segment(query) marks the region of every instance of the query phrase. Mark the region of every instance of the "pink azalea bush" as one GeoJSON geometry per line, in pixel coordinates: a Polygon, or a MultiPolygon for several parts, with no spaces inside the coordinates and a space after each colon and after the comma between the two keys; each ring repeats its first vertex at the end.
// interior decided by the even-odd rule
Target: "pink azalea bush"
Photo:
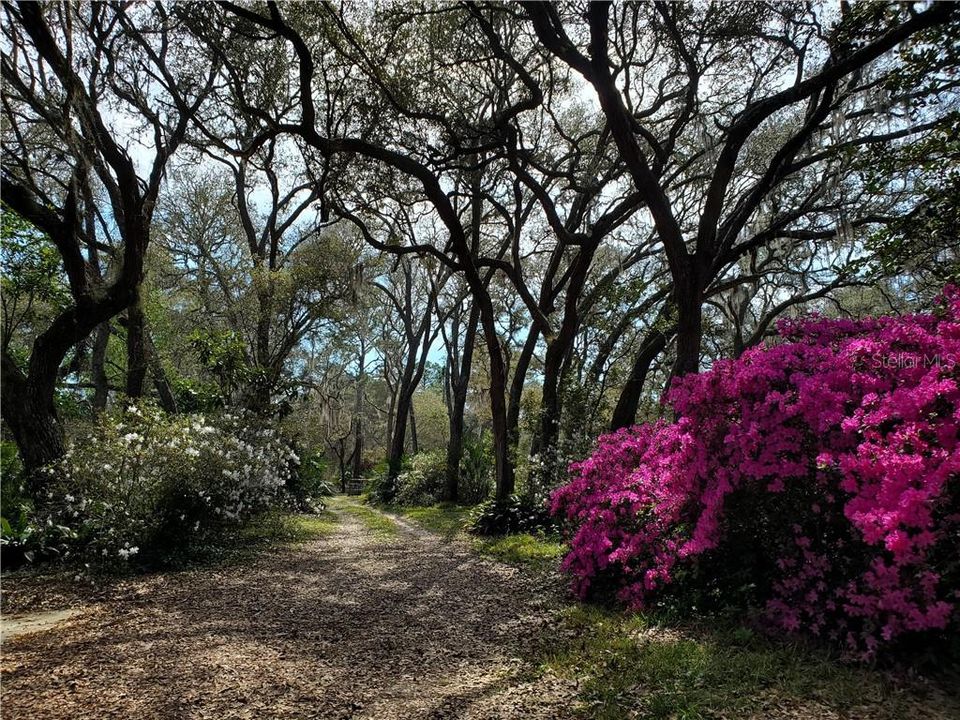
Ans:
{"type": "Polygon", "coordinates": [[[960,293],[949,288],[938,314],[875,318],[858,321],[816,318],[779,324],[779,342],[747,351],[739,359],[717,361],[709,371],[678,380],[667,396],[679,419],[637,426],[601,437],[592,457],[570,466],[573,480],[553,493],[550,509],[572,528],[571,550],[563,562],[581,596],[614,594],[634,608],[648,607],[688,587],[707,588],[720,601],[746,600],[775,628],[825,636],[862,658],[920,631],[944,631],[957,619],[960,522],[960,293]]]}

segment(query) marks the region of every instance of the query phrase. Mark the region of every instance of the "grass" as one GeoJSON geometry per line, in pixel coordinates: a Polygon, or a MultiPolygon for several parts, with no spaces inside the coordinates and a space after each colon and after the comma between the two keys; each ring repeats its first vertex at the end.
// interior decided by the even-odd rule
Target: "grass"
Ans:
{"type": "Polygon", "coordinates": [[[391,511],[415,522],[448,540],[453,539],[464,534],[472,512],[472,507],[443,504],[423,507],[391,507],[391,511]]]}
{"type": "Polygon", "coordinates": [[[338,510],[352,515],[377,537],[384,538],[395,536],[398,532],[396,524],[389,516],[369,506],[339,496],[330,499],[330,505],[338,510]]]}
{"type": "Polygon", "coordinates": [[[174,568],[179,566],[188,567],[193,565],[234,564],[246,562],[261,552],[277,546],[303,543],[331,534],[336,526],[336,516],[326,511],[318,515],[311,515],[278,511],[272,511],[255,518],[243,526],[223,534],[200,547],[190,549],[185,556],[173,558],[165,565],[174,568]]]}
{"type": "Polygon", "coordinates": [[[511,564],[539,567],[555,567],[567,548],[559,539],[546,536],[527,534],[518,534],[495,538],[472,538],[473,544],[481,553],[511,564]]]}
{"type": "Polygon", "coordinates": [[[472,507],[442,504],[425,507],[405,507],[391,508],[392,511],[442,536],[445,540],[459,539],[472,545],[477,552],[510,564],[542,568],[555,567],[566,547],[558,538],[536,534],[525,533],[500,537],[476,537],[467,533],[466,528],[474,511],[472,507]]]}
{"type": "Polygon", "coordinates": [[[870,705],[869,718],[900,718],[910,716],[911,702],[917,699],[904,691],[894,691],[882,676],[868,670],[845,666],[810,648],[768,640],[733,622],[721,621],[702,626],[662,625],[653,617],[578,604],[564,610],[556,638],[547,638],[536,659],[541,669],[577,682],[583,716],[600,720],[630,717],[692,720],[717,717],[739,717],[750,713],[771,714],[784,707],[794,709],[797,717],[807,717],[815,705],[825,706],[843,716],[857,706],[870,705]]]}
{"type": "Polygon", "coordinates": [[[331,513],[326,511],[318,515],[280,513],[270,514],[259,519],[244,527],[240,533],[240,538],[246,542],[254,544],[294,543],[305,542],[328,535],[333,532],[336,526],[336,517],[331,513]]]}

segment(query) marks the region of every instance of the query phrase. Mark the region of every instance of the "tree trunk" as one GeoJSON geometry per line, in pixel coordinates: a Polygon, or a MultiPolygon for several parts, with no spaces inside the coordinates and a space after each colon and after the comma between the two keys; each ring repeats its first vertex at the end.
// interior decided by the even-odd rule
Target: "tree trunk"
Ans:
{"type": "Polygon", "coordinates": [[[34,471],[62,456],[65,448],[63,430],[56,411],[54,400],[60,365],[71,347],[86,337],[93,329],[113,316],[129,303],[131,290],[115,285],[97,305],[74,306],[61,313],[42,334],[34,340],[30,358],[29,373],[25,374],[5,351],[2,356],[2,392],[0,410],[15,439],[26,470],[32,477],[32,489],[38,492],[42,484],[34,471]]]}
{"type": "Polygon", "coordinates": [[[543,392],[537,449],[531,454],[539,454],[543,463],[543,478],[549,482],[553,482],[557,460],[556,447],[562,410],[561,389],[561,372],[564,362],[572,348],[579,328],[579,301],[595,251],[595,246],[583,246],[575,259],[564,303],[564,313],[560,328],[555,337],[548,341],[543,373],[543,392]]]}
{"type": "Polygon", "coordinates": [[[621,392],[612,419],[610,429],[614,431],[624,427],[633,426],[636,422],[637,412],[644,384],[651,365],[654,360],[666,347],[668,340],[667,334],[658,329],[652,329],[646,336],[636,357],[628,380],[621,392]]]}
{"type": "Polygon", "coordinates": [[[346,452],[343,438],[334,443],[334,450],[338,458],[338,462],[340,481],[340,491],[346,493],[347,487],[346,452]]]}
{"type": "Polygon", "coordinates": [[[358,371],[355,392],[354,417],[354,448],[352,458],[352,474],[354,479],[361,477],[362,468],[363,430],[362,419],[363,399],[366,364],[365,360],[366,352],[366,339],[360,336],[360,348],[358,360],[358,371]]]}
{"type": "Polygon", "coordinates": [[[40,478],[36,478],[36,470],[57,460],[65,453],[64,431],[52,403],[48,403],[44,398],[37,397],[35,393],[28,393],[28,397],[13,410],[5,419],[20,451],[23,464],[28,473],[28,481],[32,494],[36,495],[41,487],[40,478]]]}
{"type": "Polygon", "coordinates": [[[160,358],[148,329],[144,328],[143,336],[144,346],[152,379],[159,398],[160,405],[167,413],[177,413],[176,399],[160,358]]]}
{"type": "Polygon", "coordinates": [[[396,394],[392,394],[389,400],[388,410],[387,413],[385,442],[387,450],[387,456],[389,456],[393,441],[396,412],[396,394]]]}
{"type": "Polygon", "coordinates": [[[419,445],[418,440],[414,400],[411,398],[409,413],[409,418],[411,434],[411,454],[415,455],[419,453],[419,445]]]}
{"type": "Polygon", "coordinates": [[[461,389],[457,388],[453,393],[452,402],[449,418],[449,441],[447,447],[446,463],[445,500],[452,503],[459,502],[459,468],[463,450],[464,428],[464,416],[466,396],[466,386],[461,389]]]}
{"type": "Polygon", "coordinates": [[[176,413],[178,410],[175,396],[172,389],[165,372],[158,358],[151,357],[150,364],[152,377],[155,389],[158,393],[159,403],[162,409],[168,413],[176,413]]]}
{"type": "Polygon", "coordinates": [[[129,305],[133,291],[117,284],[96,304],[74,305],[63,312],[34,340],[29,363],[29,371],[25,374],[5,351],[2,356],[2,379],[3,391],[0,395],[0,410],[14,437],[26,470],[30,473],[60,457],[64,451],[63,429],[59,421],[54,403],[54,399],[60,367],[70,348],[88,336],[93,329],[129,305]]]}
{"type": "Polygon", "coordinates": [[[463,416],[458,411],[454,389],[454,380],[452,376],[452,366],[455,359],[450,355],[448,347],[448,357],[443,369],[442,376],[443,396],[448,418],[448,439],[446,455],[445,472],[445,479],[443,499],[449,502],[457,502],[459,495],[459,463],[462,455],[463,435],[463,416]]]}
{"type": "MultiPolygon", "coordinates": [[[[411,423],[415,436],[415,419],[413,413],[413,396],[422,378],[429,349],[431,337],[428,329],[432,310],[428,309],[422,321],[418,332],[414,333],[407,327],[407,335],[409,344],[403,370],[397,384],[398,389],[392,440],[388,459],[389,477],[396,478],[400,471],[406,444],[407,422],[411,423]]],[[[414,452],[418,442],[414,436],[413,441],[414,452]]]]}
{"type": "Polygon", "coordinates": [[[677,320],[676,356],[671,374],[670,383],[674,379],[690,373],[699,372],[700,356],[702,340],[702,291],[698,288],[694,287],[685,292],[676,294],[677,320]]]}
{"type": "Polygon", "coordinates": [[[506,394],[506,375],[502,357],[495,361],[491,361],[491,376],[490,381],[493,448],[495,460],[496,480],[496,499],[501,502],[507,500],[513,493],[515,489],[514,470],[510,454],[510,445],[507,431],[505,398],[506,394]]]}
{"type": "Polygon", "coordinates": [[[406,442],[406,432],[412,398],[410,392],[402,389],[398,394],[390,452],[388,458],[388,472],[390,479],[395,478],[401,473],[402,463],[406,442]]]}
{"type": "Polygon", "coordinates": [[[489,359],[491,426],[496,477],[496,488],[495,497],[498,502],[504,502],[514,493],[515,487],[514,467],[511,458],[507,424],[507,414],[506,399],[507,385],[506,368],[496,326],[493,307],[488,293],[483,288],[483,295],[475,298],[475,302],[481,303],[481,322],[489,359]]]}
{"type": "Polygon", "coordinates": [[[258,299],[259,303],[256,336],[255,360],[257,375],[254,381],[253,411],[263,414],[269,413],[273,384],[270,380],[270,339],[272,300],[267,292],[261,292],[258,299]]]}
{"type": "Polygon", "coordinates": [[[506,501],[513,493],[515,488],[515,477],[508,434],[506,397],[507,391],[507,377],[505,361],[496,322],[496,314],[488,291],[479,279],[474,278],[471,287],[474,303],[478,306],[480,321],[489,361],[491,427],[495,465],[496,488],[495,497],[498,502],[506,501]]]}
{"type": "Polygon", "coordinates": [[[351,457],[351,473],[353,478],[358,480],[362,475],[362,462],[363,440],[362,420],[359,416],[355,418],[354,437],[354,446],[351,457]]]}
{"type": "Polygon", "coordinates": [[[450,400],[449,421],[450,437],[447,449],[446,466],[446,499],[450,502],[457,502],[459,498],[459,487],[460,463],[462,458],[465,423],[465,409],[472,369],[472,364],[480,315],[478,306],[474,303],[471,307],[465,331],[459,367],[455,379],[450,372],[450,400]]]}
{"type": "Polygon", "coordinates": [[[127,352],[127,368],[126,395],[130,398],[138,398],[142,397],[147,368],[146,353],[144,335],[144,316],[138,288],[135,292],[135,299],[127,310],[127,320],[126,324],[127,338],[126,346],[127,352]]]}
{"type": "Polygon", "coordinates": [[[94,394],[92,402],[94,413],[98,414],[106,409],[109,393],[109,386],[105,368],[106,355],[111,331],[109,322],[104,322],[97,326],[91,358],[91,368],[92,382],[94,386],[94,394]]]}
{"type": "Polygon", "coordinates": [[[36,496],[42,485],[41,480],[36,471],[60,458],[65,453],[64,431],[57,414],[52,392],[47,392],[43,386],[29,381],[9,355],[4,353],[2,358],[3,418],[10,429],[19,451],[26,472],[31,493],[36,496]]]}
{"type": "Polygon", "coordinates": [[[539,427],[533,442],[530,454],[540,456],[541,461],[550,466],[551,455],[554,451],[559,428],[560,412],[559,379],[563,349],[555,340],[548,345],[543,370],[542,393],[539,427]]]}
{"type": "Polygon", "coordinates": [[[507,430],[510,446],[515,450],[520,440],[519,425],[523,388],[530,363],[534,354],[539,336],[539,329],[531,327],[514,369],[509,392],[509,399],[507,415],[507,430]]]}

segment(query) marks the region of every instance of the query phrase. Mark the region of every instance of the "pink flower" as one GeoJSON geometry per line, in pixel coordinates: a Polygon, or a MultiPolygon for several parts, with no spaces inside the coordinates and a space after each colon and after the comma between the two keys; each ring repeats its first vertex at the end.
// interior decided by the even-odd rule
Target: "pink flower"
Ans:
{"type": "Polygon", "coordinates": [[[843,638],[851,651],[867,657],[905,633],[945,628],[954,616],[958,589],[945,586],[932,561],[960,528],[955,496],[960,468],[960,389],[956,358],[960,357],[960,291],[949,288],[942,314],[850,320],[814,318],[780,323],[782,342],[746,351],[738,360],[718,360],[709,372],[684,377],[672,386],[668,398],[680,419],[634,427],[600,437],[593,456],[570,466],[572,480],[552,494],[551,509],[575,529],[564,565],[582,596],[613,583],[622,602],[637,607],[651,604],[683,567],[722,556],[732,532],[745,524],[764,534],[755,541],[775,574],[755,577],[759,592],[766,595],[767,618],[777,627],[843,638]],[[751,497],[744,512],[733,499],[751,497]]]}

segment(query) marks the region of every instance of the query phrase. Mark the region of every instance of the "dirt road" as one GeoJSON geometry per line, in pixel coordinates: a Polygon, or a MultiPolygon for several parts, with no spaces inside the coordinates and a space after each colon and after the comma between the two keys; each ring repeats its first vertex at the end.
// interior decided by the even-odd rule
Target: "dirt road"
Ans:
{"type": "Polygon", "coordinates": [[[564,718],[576,692],[568,683],[535,672],[526,658],[555,615],[555,597],[517,569],[475,556],[468,549],[401,522],[391,536],[376,535],[341,504],[335,531],[315,541],[271,552],[243,565],[150,576],[121,583],[100,601],[83,605],[57,623],[4,640],[2,657],[2,710],[5,720],[148,718],[564,718]]]}

